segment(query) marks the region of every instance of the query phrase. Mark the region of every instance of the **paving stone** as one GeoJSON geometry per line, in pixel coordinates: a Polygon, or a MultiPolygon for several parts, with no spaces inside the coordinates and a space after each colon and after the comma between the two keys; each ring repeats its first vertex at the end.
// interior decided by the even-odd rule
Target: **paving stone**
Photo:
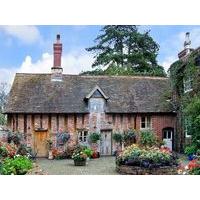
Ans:
{"type": "Polygon", "coordinates": [[[98,159],[93,159],[88,161],[86,166],[74,166],[74,161],[70,159],[58,160],[38,159],[37,160],[37,164],[45,171],[50,175],[119,175],[115,170],[115,157],[101,157],[98,159]]]}

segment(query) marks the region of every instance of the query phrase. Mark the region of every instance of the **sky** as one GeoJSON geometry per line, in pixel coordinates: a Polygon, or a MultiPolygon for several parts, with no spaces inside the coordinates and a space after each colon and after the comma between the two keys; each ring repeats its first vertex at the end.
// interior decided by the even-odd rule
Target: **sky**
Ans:
{"type": "MultiPolygon", "coordinates": [[[[64,73],[71,74],[77,74],[83,71],[91,69],[91,65],[93,61],[93,54],[85,50],[85,48],[95,45],[94,40],[100,32],[102,26],[97,26],[91,25],[87,26],[81,25],[71,26],[67,25],[63,26],[56,26],[48,25],[46,26],[0,26],[0,82],[5,82],[12,83],[15,73],[19,72],[26,73],[50,73],[53,62],[53,42],[55,42],[56,34],[60,34],[63,45],[62,68],[63,66],[64,73]]],[[[182,50],[186,32],[190,32],[191,43],[192,41],[191,47],[195,48],[200,46],[200,26],[181,26],[173,25],[153,26],[149,25],[145,26],[144,25],[139,27],[140,31],[150,30],[150,34],[160,47],[158,58],[158,63],[164,67],[166,72],[170,65],[170,64],[177,60],[177,54],[182,50]]]]}

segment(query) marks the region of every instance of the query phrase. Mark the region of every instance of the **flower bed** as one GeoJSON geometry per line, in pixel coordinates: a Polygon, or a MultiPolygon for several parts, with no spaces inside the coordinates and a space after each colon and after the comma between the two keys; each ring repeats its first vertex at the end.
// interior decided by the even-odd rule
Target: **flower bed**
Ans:
{"type": "Polygon", "coordinates": [[[33,162],[31,161],[30,156],[30,155],[23,145],[17,145],[13,143],[0,142],[0,174],[5,175],[23,175],[27,173],[32,167],[33,162]]]}
{"type": "Polygon", "coordinates": [[[119,173],[126,174],[177,174],[177,166],[178,164],[176,159],[173,155],[168,148],[164,147],[160,148],[156,147],[144,147],[134,144],[130,146],[129,146],[122,152],[121,153],[116,159],[116,169],[119,173]]]}
{"type": "Polygon", "coordinates": [[[200,175],[200,161],[198,157],[197,159],[195,159],[189,162],[188,165],[184,166],[180,166],[178,170],[178,174],[183,175],[200,175]]]}

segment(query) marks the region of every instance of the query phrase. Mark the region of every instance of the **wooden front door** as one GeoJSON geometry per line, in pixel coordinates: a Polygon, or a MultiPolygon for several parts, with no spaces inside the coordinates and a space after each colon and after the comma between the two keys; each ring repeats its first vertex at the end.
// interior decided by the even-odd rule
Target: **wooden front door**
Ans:
{"type": "Polygon", "coordinates": [[[110,131],[102,131],[101,134],[101,140],[100,151],[101,155],[105,156],[106,155],[112,155],[112,132],[110,131]]]}
{"type": "Polygon", "coordinates": [[[36,133],[35,131],[34,138],[34,149],[37,154],[37,157],[47,157],[48,153],[47,147],[47,143],[46,142],[48,138],[48,132],[46,131],[37,131],[36,133]]]}

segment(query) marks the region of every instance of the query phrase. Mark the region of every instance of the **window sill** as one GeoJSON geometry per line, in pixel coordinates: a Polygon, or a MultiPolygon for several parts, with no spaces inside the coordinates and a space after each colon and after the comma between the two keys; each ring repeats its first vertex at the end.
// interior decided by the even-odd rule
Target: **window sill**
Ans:
{"type": "Polygon", "coordinates": [[[190,90],[185,90],[184,92],[185,94],[190,92],[194,90],[192,89],[188,89],[190,90]]]}

